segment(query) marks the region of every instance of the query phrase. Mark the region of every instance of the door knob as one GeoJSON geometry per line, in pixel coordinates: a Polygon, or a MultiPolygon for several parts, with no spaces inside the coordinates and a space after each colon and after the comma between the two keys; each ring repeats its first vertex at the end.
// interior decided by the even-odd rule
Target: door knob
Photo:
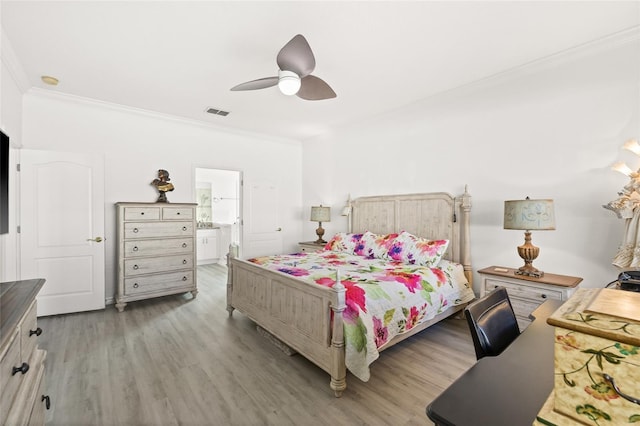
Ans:
{"type": "Polygon", "coordinates": [[[99,243],[103,241],[102,237],[96,237],[92,239],[87,239],[87,241],[92,241],[97,242],[99,243]]]}
{"type": "Polygon", "coordinates": [[[275,230],[279,232],[282,231],[282,228],[280,227],[275,230]]]}

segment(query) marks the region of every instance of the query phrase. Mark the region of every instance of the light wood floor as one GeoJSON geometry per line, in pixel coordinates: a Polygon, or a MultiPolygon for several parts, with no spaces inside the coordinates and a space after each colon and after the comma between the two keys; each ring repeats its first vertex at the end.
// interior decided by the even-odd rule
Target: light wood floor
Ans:
{"type": "Polygon", "coordinates": [[[101,311],[39,318],[39,325],[43,330],[39,345],[48,351],[46,363],[46,393],[52,397],[51,410],[47,412],[47,425],[344,425],[431,425],[424,411],[429,402],[476,361],[465,320],[448,319],[385,351],[372,366],[372,379],[365,383],[348,374],[346,390],[341,398],[335,398],[329,386],[329,375],[300,356],[287,356],[257,333],[254,324],[237,310],[230,320],[226,309],[226,266],[212,265],[198,268],[199,295],[193,301],[189,294],[165,297],[130,303],[121,314],[112,305],[101,311]]]}

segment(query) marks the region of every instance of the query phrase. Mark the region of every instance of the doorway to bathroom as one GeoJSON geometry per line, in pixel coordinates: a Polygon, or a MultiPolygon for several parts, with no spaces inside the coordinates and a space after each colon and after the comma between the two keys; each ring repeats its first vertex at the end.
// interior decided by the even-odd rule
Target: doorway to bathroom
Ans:
{"type": "Polygon", "coordinates": [[[197,205],[196,209],[197,229],[197,265],[203,265],[216,263],[225,264],[230,244],[240,245],[242,231],[241,222],[241,172],[237,171],[206,168],[195,168],[195,192],[197,205]]]}

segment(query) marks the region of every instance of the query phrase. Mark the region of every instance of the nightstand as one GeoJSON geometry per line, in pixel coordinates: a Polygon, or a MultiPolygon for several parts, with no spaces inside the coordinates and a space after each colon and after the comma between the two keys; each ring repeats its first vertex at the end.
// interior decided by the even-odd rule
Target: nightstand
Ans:
{"type": "Polygon", "coordinates": [[[305,242],[300,242],[298,243],[300,251],[303,252],[311,252],[319,250],[321,250],[325,247],[326,243],[317,243],[313,241],[309,241],[305,242]]]}
{"type": "Polygon", "coordinates": [[[528,315],[546,300],[551,299],[565,301],[574,293],[582,278],[548,273],[539,278],[519,275],[514,274],[516,269],[496,266],[492,266],[478,271],[481,278],[480,298],[497,287],[502,286],[506,288],[519,324],[520,330],[522,331],[532,322],[528,315]]]}

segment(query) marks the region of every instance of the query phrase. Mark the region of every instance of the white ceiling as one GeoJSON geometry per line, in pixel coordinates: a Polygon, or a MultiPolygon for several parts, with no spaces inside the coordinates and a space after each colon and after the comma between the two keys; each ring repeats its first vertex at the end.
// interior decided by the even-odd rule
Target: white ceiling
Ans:
{"type": "Polygon", "coordinates": [[[243,1],[121,1],[1,1],[0,12],[3,30],[33,87],[134,107],[266,135],[304,140],[361,119],[393,110],[443,92],[639,25],[640,1],[495,1],[410,1],[322,1],[249,2],[243,1]],[[327,81],[337,94],[336,100],[310,101],[282,95],[276,87],[256,91],[230,92],[231,87],[248,80],[277,75],[276,54],[297,33],[306,36],[318,63],[313,74],[327,81]],[[60,79],[58,87],[45,86],[39,78],[48,74],[60,79]],[[227,118],[204,113],[207,106],[229,111],[227,118]]]}

